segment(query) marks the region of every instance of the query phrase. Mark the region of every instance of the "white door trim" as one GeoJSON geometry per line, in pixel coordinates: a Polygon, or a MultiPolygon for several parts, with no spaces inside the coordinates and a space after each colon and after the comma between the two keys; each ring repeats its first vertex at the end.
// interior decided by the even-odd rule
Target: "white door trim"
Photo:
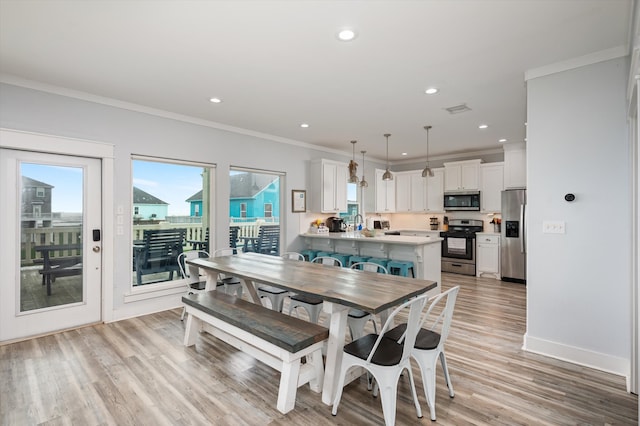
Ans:
{"type": "Polygon", "coordinates": [[[115,149],[114,145],[100,142],[71,138],[0,128],[0,148],[14,149],[56,154],[61,154],[102,159],[102,293],[101,317],[103,322],[109,322],[113,320],[114,256],[115,234],[114,229],[114,155],[115,149]]]}

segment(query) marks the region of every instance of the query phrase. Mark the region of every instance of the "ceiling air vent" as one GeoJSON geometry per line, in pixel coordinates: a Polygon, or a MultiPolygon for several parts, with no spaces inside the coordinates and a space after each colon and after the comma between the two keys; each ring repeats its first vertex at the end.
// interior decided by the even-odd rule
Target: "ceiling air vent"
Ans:
{"type": "Polygon", "coordinates": [[[459,105],[454,106],[446,108],[445,109],[451,114],[456,114],[466,112],[472,110],[465,104],[461,104],[459,105]]]}

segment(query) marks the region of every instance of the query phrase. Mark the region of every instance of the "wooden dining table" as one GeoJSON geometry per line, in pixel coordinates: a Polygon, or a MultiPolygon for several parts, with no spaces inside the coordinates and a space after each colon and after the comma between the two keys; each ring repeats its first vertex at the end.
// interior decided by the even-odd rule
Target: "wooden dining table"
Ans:
{"type": "MultiPolygon", "coordinates": [[[[437,291],[438,287],[435,281],[416,279],[325,265],[288,259],[255,253],[243,253],[238,255],[209,258],[201,258],[186,260],[192,274],[198,274],[200,267],[206,274],[207,279],[206,290],[215,290],[218,274],[236,277],[244,281],[245,287],[254,303],[262,304],[255,287],[260,284],[272,285],[299,294],[303,294],[323,299],[323,311],[330,316],[325,371],[323,383],[322,401],[329,406],[333,403],[340,371],[349,309],[354,308],[374,314],[380,314],[383,320],[390,309],[401,304],[405,300],[429,291],[437,291]]],[[[345,384],[362,375],[360,371],[352,371],[345,384]]]]}

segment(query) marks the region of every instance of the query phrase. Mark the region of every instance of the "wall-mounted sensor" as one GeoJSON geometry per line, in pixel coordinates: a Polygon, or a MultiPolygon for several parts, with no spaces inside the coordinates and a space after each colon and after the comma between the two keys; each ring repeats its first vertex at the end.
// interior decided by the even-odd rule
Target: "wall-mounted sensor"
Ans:
{"type": "Polygon", "coordinates": [[[571,193],[569,193],[565,195],[564,199],[569,202],[571,202],[575,200],[575,195],[571,193]]]}

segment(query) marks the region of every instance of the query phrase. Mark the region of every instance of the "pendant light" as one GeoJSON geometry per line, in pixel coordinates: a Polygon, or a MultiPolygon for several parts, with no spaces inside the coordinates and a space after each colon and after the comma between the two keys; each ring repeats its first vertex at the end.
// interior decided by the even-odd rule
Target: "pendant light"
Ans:
{"type": "Polygon", "coordinates": [[[388,139],[391,134],[383,134],[386,139],[386,153],[387,151],[386,160],[386,169],[383,175],[382,176],[382,180],[385,181],[389,181],[393,180],[393,176],[390,171],[389,168],[388,139]]]}
{"type": "Polygon", "coordinates": [[[422,177],[426,178],[427,177],[432,177],[434,176],[434,172],[432,170],[429,166],[429,130],[433,127],[429,125],[423,127],[426,131],[427,135],[427,152],[426,165],[423,171],[422,172],[422,177]]]}
{"type": "Polygon", "coordinates": [[[360,182],[360,187],[364,188],[368,187],[368,183],[365,179],[365,174],[364,176],[365,168],[364,164],[365,159],[364,154],[365,156],[366,151],[361,151],[362,155],[362,161],[363,171],[362,178],[360,182]]]}
{"type": "Polygon", "coordinates": [[[350,176],[348,182],[351,183],[355,183],[357,184],[359,180],[357,176],[357,164],[355,161],[355,144],[358,142],[355,140],[351,141],[351,142],[353,149],[353,154],[352,159],[349,164],[348,167],[350,176]]]}

